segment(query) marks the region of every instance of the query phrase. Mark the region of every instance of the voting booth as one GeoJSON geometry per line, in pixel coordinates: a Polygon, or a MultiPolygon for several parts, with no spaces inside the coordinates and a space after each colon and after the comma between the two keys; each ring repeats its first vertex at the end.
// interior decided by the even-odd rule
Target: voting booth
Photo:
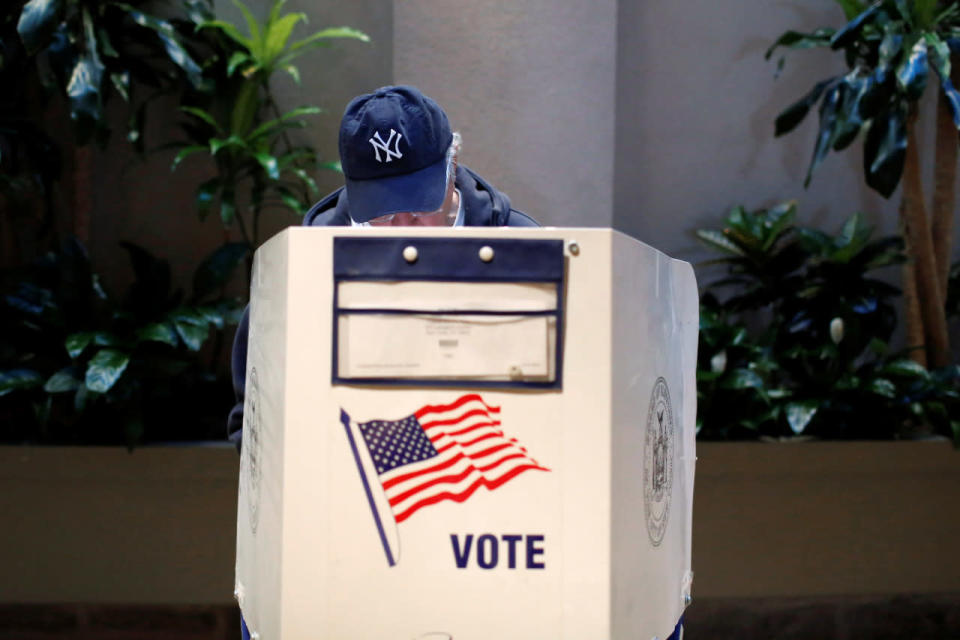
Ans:
{"type": "Polygon", "coordinates": [[[264,639],[416,640],[667,638],[691,599],[691,520],[694,475],[698,298],[692,267],[610,229],[524,228],[300,228],[284,230],[256,251],[253,271],[237,533],[236,595],[252,637],[264,639]]]}

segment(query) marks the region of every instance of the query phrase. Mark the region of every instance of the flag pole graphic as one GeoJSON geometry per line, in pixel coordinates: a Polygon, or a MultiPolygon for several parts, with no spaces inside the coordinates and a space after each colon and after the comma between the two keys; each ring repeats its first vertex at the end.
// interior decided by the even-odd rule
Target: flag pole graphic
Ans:
{"type": "Polygon", "coordinates": [[[387,559],[389,566],[395,566],[396,562],[388,543],[382,520],[376,506],[366,473],[363,466],[358,448],[350,426],[351,421],[349,415],[341,408],[341,421],[345,428],[347,435],[370,507],[387,559]]]}

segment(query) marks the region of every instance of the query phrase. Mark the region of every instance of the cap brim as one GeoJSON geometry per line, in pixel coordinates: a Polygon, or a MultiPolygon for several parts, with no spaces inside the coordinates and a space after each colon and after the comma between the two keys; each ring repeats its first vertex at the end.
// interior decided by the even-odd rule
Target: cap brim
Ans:
{"type": "Polygon", "coordinates": [[[443,203],[446,193],[446,157],[437,162],[417,171],[402,175],[365,180],[345,180],[350,216],[355,222],[367,222],[380,216],[404,212],[431,212],[439,209],[443,203]]]}

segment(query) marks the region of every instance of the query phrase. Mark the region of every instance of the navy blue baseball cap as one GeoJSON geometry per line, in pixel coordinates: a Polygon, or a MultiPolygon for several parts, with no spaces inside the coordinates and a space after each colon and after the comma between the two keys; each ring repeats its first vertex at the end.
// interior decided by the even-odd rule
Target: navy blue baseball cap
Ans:
{"type": "Polygon", "coordinates": [[[452,133],[447,116],[437,103],[412,86],[389,86],[354,98],[347,106],[342,119],[339,138],[339,151],[344,174],[351,218],[357,222],[366,222],[374,218],[392,213],[433,211],[441,208],[446,192],[446,155],[452,141],[452,133]]]}

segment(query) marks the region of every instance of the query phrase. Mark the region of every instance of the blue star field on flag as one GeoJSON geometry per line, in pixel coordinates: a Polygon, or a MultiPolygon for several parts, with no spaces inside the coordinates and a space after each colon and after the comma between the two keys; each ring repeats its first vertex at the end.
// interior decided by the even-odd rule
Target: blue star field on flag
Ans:
{"type": "Polygon", "coordinates": [[[398,421],[389,421],[377,420],[358,424],[360,432],[369,450],[378,474],[382,474],[395,468],[437,456],[438,452],[414,414],[398,421]]]}

